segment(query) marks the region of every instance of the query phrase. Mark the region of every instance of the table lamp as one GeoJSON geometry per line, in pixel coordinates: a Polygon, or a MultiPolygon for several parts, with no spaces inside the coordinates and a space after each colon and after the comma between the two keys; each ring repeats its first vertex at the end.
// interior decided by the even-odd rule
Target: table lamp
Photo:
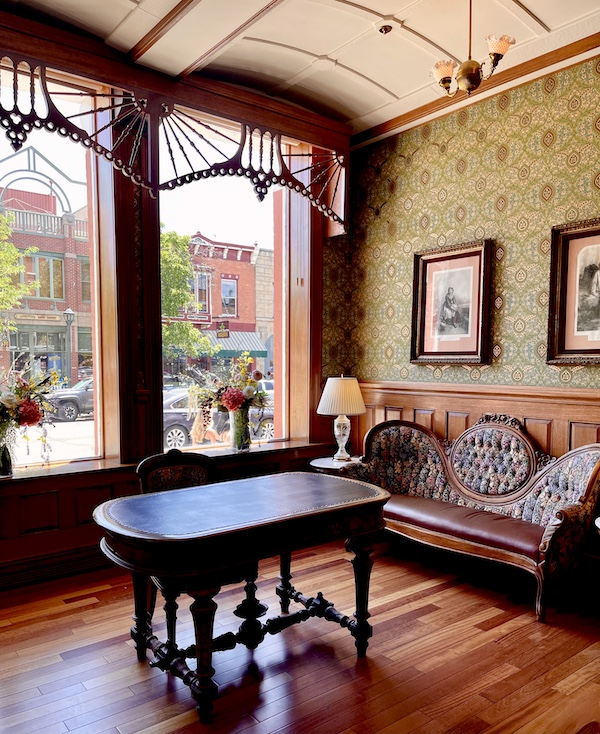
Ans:
{"type": "Polygon", "coordinates": [[[366,410],[358,382],[355,377],[346,377],[342,376],[328,378],[316,412],[321,415],[330,415],[337,416],[334,421],[334,435],[338,446],[338,450],[332,459],[336,461],[347,461],[351,458],[345,447],[350,435],[351,424],[347,416],[363,414],[366,410]]]}

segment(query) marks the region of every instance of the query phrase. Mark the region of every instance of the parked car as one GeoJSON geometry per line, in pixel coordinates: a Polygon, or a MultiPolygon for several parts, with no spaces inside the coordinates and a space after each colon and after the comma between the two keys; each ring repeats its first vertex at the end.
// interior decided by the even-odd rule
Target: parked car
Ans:
{"type": "MultiPolygon", "coordinates": [[[[189,397],[187,389],[175,389],[164,390],[163,397],[163,426],[164,444],[166,448],[181,448],[191,443],[190,432],[195,418],[188,416],[188,403],[189,397]]],[[[256,440],[271,440],[274,436],[273,407],[268,407],[264,409],[251,408],[250,416],[251,439],[256,440]]],[[[215,409],[214,414],[214,422],[220,424],[220,433],[230,430],[228,414],[219,414],[215,409]]]]}
{"type": "MultiPolygon", "coordinates": [[[[189,397],[187,388],[170,387],[163,390],[163,426],[164,444],[166,448],[180,448],[191,444],[190,432],[195,418],[188,416],[188,403],[189,397]]],[[[58,389],[47,399],[51,409],[51,416],[58,421],[74,421],[81,415],[93,415],[94,406],[93,399],[93,379],[87,379],[76,383],[73,387],[58,389]]],[[[251,437],[255,440],[271,440],[274,436],[273,408],[250,409],[251,437]]],[[[215,409],[215,423],[219,424],[220,432],[223,433],[229,430],[227,414],[218,415],[215,409]]]]}
{"type": "Polygon", "coordinates": [[[57,389],[49,396],[47,401],[50,406],[51,415],[58,420],[65,421],[75,421],[81,414],[93,414],[94,404],[93,379],[89,378],[78,381],[73,387],[57,389]]]}

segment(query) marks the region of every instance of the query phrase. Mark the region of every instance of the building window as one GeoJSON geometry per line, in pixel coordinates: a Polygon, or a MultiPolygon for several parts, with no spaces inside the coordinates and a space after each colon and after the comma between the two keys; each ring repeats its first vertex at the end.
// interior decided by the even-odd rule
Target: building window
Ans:
{"type": "Polygon", "coordinates": [[[62,258],[42,255],[29,255],[22,258],[22,262],[24,269],[20,276],[21,282],[27,284],[37,282],[39,287],[32,289],[31,297],[56,299],[60,300],[64,299],[64,264],[62,258]]]}
{"type": "Polygon", "coordinates": [[[52,329],[42,329],[35,327],[19,326],[17,331],[11,333],[10,338],[11,365],[19,371],[29,367],[34,375],[50,370],[54,370],[62,376],[66,347],[65,328],[59,327],[52,329]]]}
{"type": "Polygon", "coordinates": [[[91,279],[90,262],[89,257],[81,258],[81,278],[82,302],[91,303],[91,279]]]}
{"type": "Polygon", "coordinates": [[[79,380],[92,377],[93,371],[93,366],[92,329],[88,327],[81,327],[77,329],[77,356],[78,372],[77,376],[79,380]]]}
{"type": "Polygon", "coordinates": [[[210,280],[210,275],[205,272],[195,271],[192,286],[193,293],[196,312],[205,314],[209,312],[210,280]]]}
{"type": "Polygon", "coordinates": [[[233,316],[237,315],[237,280],[225,279],[221,279],[221,296],[222,306],[221,313],[224,315],[229,315],[233,316]]]}

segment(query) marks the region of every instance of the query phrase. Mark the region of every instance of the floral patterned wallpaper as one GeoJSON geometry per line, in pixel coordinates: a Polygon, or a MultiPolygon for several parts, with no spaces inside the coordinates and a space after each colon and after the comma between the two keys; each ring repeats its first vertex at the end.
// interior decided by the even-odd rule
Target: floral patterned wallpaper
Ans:
{"type": "Polygon", "coordinates": [[[600,217],[600,57],[591,60],[518,87],[354,152],[351,162],[351,216],[348,234],[328,241],[324,255],[324,294],[323,375],[345,372],[366,380],[379,380],[600,388],[600,366],[550,366],[546,362],[551,226],[600,217]],[[414,252],[487,238],[493,239],[490,352],[490,364],[479,366],[410,364],[410,351],[414,252]]]}

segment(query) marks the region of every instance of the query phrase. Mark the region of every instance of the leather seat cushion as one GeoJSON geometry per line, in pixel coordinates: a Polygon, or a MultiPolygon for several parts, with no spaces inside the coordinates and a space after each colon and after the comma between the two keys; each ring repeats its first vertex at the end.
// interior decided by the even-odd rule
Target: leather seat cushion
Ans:
{"type": "Polygon", "coordinates": [[[407,495],[392,495],[384,507],[384,514],[386,519],[401,521],[428,530],[478,543],[490,547],[514,552],[539,562],[539,547],[544,531],[542,526],[493,512],[465,507],[442,501],[407,495]]]}

